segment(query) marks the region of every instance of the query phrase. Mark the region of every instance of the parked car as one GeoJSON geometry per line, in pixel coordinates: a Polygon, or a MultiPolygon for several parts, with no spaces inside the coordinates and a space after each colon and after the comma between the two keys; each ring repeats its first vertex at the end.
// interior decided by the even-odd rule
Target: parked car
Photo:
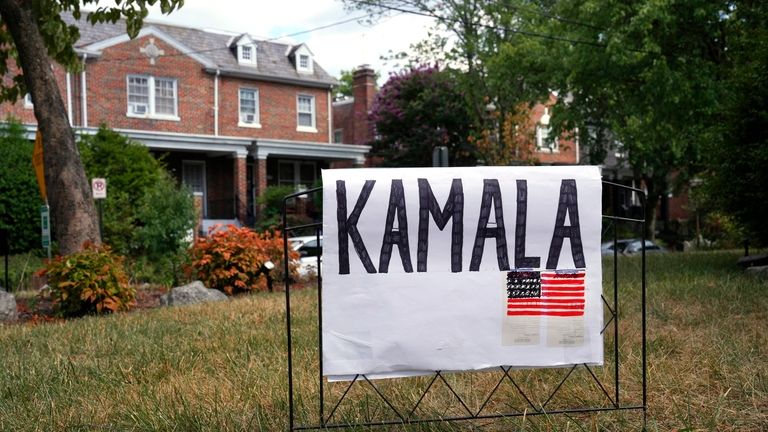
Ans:
{"type": "Polygon", "coordinates": [[[303,242],[296,250],[300,255],[298,272],[300,276],[305,277],[313,274],[317,274],[318,259],[322,264],[322,237],[320,237],[319,242],[316,236],[311,236],[311,238],[303,242]]]}
{"type": "Polygon", "coordinates": [[[306,236],[288,237],[288,244],[292,249],[297,250],[305,243],[309,241],[318,239],[316,235],[309,235],[311,236],[306,236]]]}
{"type": "MultiPolygon", "coordinates": [[[[601,243],[601,255],[614,255],[614,244],[613,240],[608,242],[601,243]]],[[[635,241],[635,239],[620,239],[616,241],[616,249],[619,254],[623,253],[625,247],[629,244],[635,241]]]]}
{"type": "MultiPolygon", "coordinates": [[[[641,253],[643,244],[642,240],[634,240],[626,245],[622,251],[624,254],[631,255],[641,253]]],[[[646,253],[663,253],[667,252],[666,249],[650,240],[645,240],[645,249],[646,253]]]]}

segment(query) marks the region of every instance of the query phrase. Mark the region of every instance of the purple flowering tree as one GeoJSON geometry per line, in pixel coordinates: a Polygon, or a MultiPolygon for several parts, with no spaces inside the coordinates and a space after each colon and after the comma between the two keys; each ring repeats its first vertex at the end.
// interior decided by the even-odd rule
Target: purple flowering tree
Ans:
{"type": "Polygon", "coordinates": [[[464,96],[458,88],[456,81],[451,70],[441,70],[436,66],[420,66],[406,69],[398,73],[391,74],[389,79],[381,89],[373,105],[369,119],[375,131],[373,146],[374,155],[380,157],[383,165],[406,167],[431,166],[433,149],[438,146],[448,146],[450,166],[474,165],[475,161],[474,149],[467,140],[471,126],[464,96]]]}

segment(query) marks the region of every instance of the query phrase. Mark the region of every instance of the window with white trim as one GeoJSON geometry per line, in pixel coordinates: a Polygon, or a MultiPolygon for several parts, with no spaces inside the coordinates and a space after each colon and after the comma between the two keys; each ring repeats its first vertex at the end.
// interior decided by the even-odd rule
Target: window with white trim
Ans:
{"type": "Polygon", "coordinates": [[[242,43],[237,46],[238,62],[240,64],[250,66],[255,66],[257,62],[256,48],[255,44],[249,43],[242,43]]]}
{"type": "Polygon", "coordinates": [[[161,78],[144,75],[127,75],[127,94],[128,108],[127,115],[134,117],[150,117],[172,119],[178,119],[177,114],[178,95],[177,88],[177,80],[170,78],[161,78]]]}
{"type": "Polygon", "coordinates": [[[315,111],[315,97],[308,95],[297,95],[297,129],[305,131],[311,131],[316,132],[315,111]]]}
{"type": "Polygon", "coordinates": [[[297,72],[304,73],[313,73],[313,61],[311,53],[304,47],[300,47],[295,53],[295,63],[297,72]]]}
{"type": "Polygon", "coordinates": [[[243,61],[252,61],[252,46],[249,45],[245,45],[241,47],[241,57],[243,61]]]}
{"type": "Polygon", "coordinates": [[[539,124],[536,128],[536,146],[537,150],[542,151],[546,151],[555,152],[559,151],[558,145],[558,141],[557,137],[550,137],[551,133],[550,127],[539,124]]]}
{"type": "Polygon", "coordinates": [[[259,94],[257,89],[251,88],[239,88],[239,125],[243,126],[260,127],[259,110],[259,94]]]}
{"type": "Polygon", "coordinates": [[[30,93],[26,93],[24,97],[23,104],[24,108],[30,109],[34,107],[32,100],[31,94],[30,93]]]}

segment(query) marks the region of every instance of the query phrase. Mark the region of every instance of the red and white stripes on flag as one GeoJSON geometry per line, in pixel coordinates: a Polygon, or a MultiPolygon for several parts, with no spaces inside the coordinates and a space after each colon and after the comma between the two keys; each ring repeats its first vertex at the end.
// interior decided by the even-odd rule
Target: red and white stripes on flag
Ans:
{"type": "Polygon", "coordinates": [[[545,271],[540,273],[540,290],[537,296],[514,298],[510,295],[507,301],[507,316],[549,316],[564,317],[583,316],[585,303],[584,297],[585,291],[585,270],[561,272],[545,271]]]}

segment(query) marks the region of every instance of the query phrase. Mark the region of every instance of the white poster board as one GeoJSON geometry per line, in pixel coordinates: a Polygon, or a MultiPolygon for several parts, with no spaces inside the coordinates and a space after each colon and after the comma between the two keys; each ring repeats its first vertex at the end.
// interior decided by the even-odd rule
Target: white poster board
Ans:
{"type": "Polygon", "coordinates": [[[358,373],[373,378],[406,376],[442,371],[478,370],[500,366],[545,367],[585,363],[599,365],[603,362],[600,241],[602,184],[598,167],[573,166],[565,167],[502,167],[323,170],[323,227],[323,372],[330,380],[349,379],[358,373]]]}

